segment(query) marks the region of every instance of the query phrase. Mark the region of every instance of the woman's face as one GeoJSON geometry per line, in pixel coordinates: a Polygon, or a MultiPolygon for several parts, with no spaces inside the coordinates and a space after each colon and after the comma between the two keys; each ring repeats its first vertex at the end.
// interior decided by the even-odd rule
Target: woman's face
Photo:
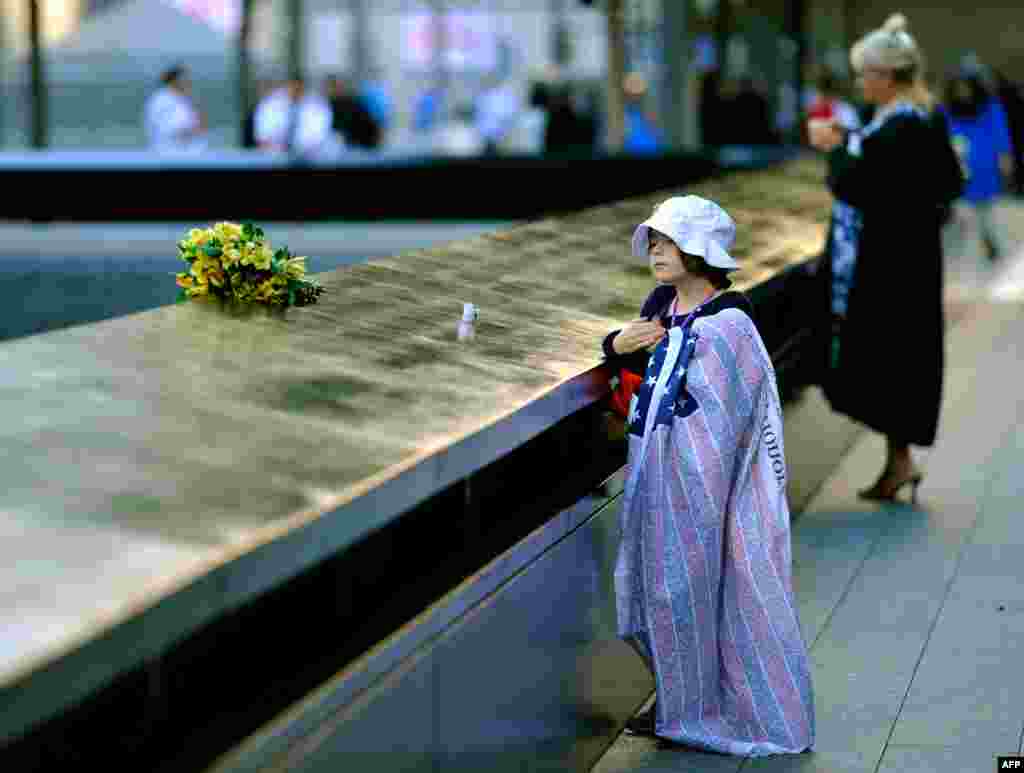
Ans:
{"type": "Polygon", "coordinates": [[[683,260],[683,255],[676,244],[667,236],[649,227],[648,232],[648,255],[651,269],[655,279],[661,284],[673,284],[687,274],[683,260]]]}
{"type": "Polygon", "coordinates": [[[857,80],[865,101],[874,105],[883,105],[889,102],[895,96],[896,88],[890,71],[872,66],[864,66],[858,73],[857,80]]]}

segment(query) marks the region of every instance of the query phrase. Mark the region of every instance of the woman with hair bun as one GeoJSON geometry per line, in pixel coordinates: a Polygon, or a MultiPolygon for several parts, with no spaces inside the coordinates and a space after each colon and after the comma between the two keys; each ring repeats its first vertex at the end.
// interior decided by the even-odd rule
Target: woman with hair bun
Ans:
{"type": "Polygon", "coordinates": [[[902,14],[896,14],[853,46],[850,57],[865,101],[877,107],[872,121],[860,131],[846,131],[833,122],[810,122],[811,145],[829,154],[827,183],[835,198],[823,274],[826,281],[829,325],[822,331],[823,387],[833,409],[887,436],[887,459],[876,481],[858,495],[869,500],[894,500],[901,489],[911,485],[913,498],[924,474],[913,462],[910,445],[929,446],[935,443],[942,392],[944,340],[941,226],[944,214],[964,188],[960,165],[923,81],[924,60],[902,14]]]}

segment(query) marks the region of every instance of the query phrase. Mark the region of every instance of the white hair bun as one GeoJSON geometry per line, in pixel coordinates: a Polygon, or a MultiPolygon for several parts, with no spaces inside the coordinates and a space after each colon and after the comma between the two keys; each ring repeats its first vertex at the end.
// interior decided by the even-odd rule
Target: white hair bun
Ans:
{"type": "Polygon", "coordinates": [[[901,13],[895,13],[888,18],[883,26],[883,29],[891,34],[897,34],[901,32],[906,32],[908,24],[906,16],[901,13]]]}

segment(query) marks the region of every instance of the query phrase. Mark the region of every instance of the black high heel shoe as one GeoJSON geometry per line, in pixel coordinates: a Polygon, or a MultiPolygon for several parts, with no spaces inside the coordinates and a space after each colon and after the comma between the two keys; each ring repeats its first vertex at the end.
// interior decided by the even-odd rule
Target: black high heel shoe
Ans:
{"type": "Polygon", "coordinates": [[[911,504],[917,505],[917,490],[923,479],[923,473],[916,471],[900,480],[892,480],[884,476],[871,487],[858,492],[858,497],[864,500],[884,502],[893,502],[898,501],[898,493],[907,485],[911,485],[911,504]]]}

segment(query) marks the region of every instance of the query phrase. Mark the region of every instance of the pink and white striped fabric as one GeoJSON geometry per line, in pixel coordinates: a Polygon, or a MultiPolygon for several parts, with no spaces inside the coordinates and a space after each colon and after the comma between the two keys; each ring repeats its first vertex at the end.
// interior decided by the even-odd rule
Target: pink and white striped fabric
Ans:
{"type": "Polygon", "coordinates": [[[657,689],[656,733],[661,737],[690,746],[734,755],[757,756],[802,752],[813,748],[815,727],[810,668],[791,583],[790,516],[785,494],[786,479],[780,402],[772,363],[751,319],[736,308],[694,320],[691,331],[674,327],[652,356],[647,378],[634,406],[629,441],[629,473],[621,519],[622,536],[615,573],[619,635],[633,643],[655,673],[657,689]]]}

